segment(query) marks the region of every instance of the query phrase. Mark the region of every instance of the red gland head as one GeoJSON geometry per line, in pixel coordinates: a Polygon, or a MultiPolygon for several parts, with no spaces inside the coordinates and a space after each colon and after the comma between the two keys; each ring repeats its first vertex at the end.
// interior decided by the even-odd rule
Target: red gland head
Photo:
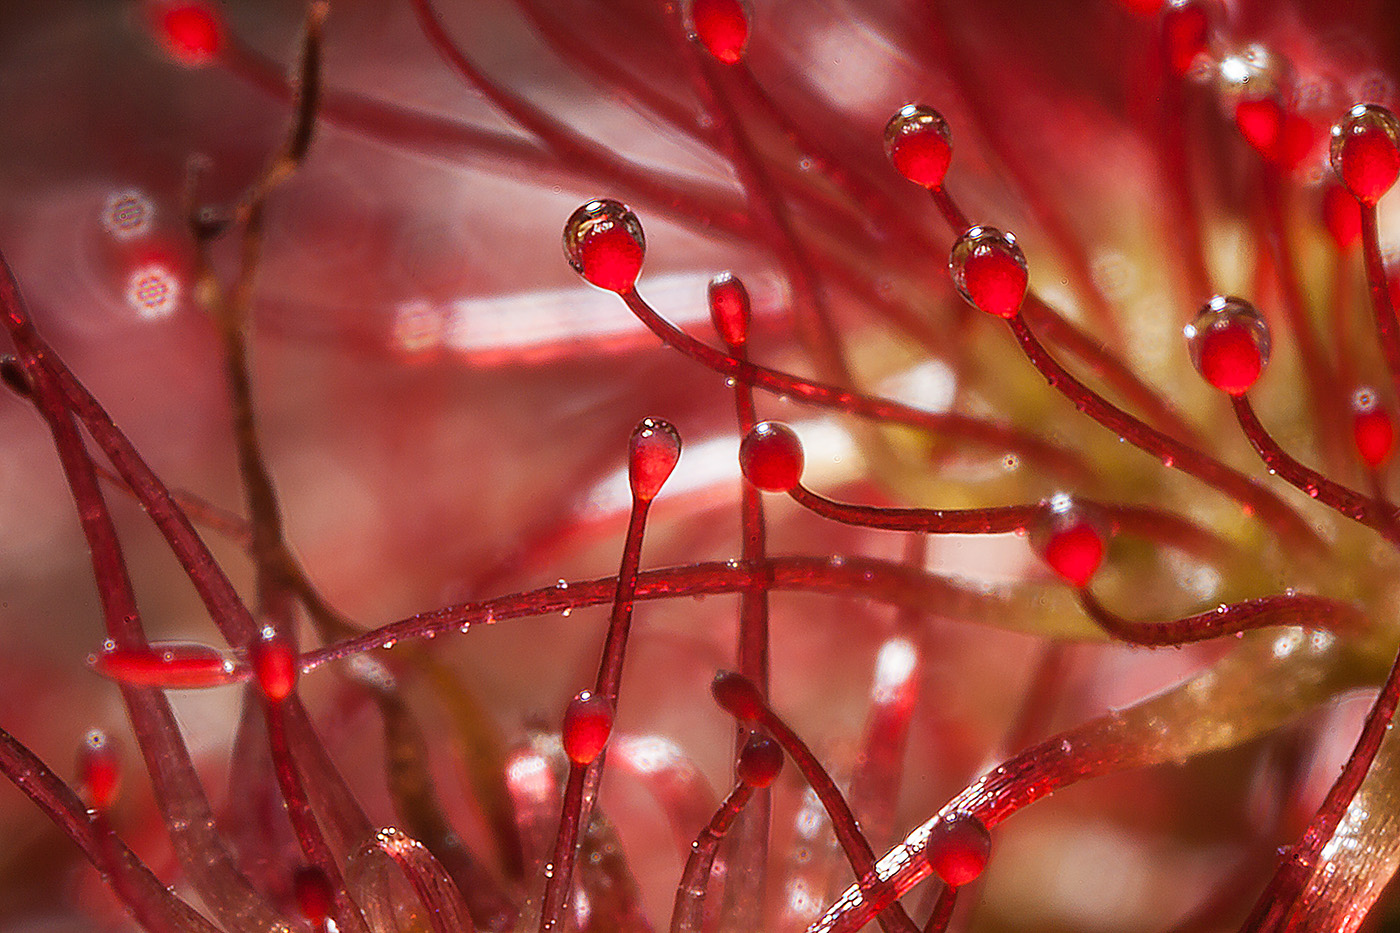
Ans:
{"type": "Polygon", "coordinates": [[[1064,494],[1057,494],[1048,501],[1044,515],[1032,530],[1032,545],[1049,567],[1065,581],[1078,588],[1087,586],[1101,565],[1106,552],[1105,536],[1102,525],[1096,516],[1064,494]]]}
{"type": "Polygon", "coordinates": [[[629,443],[629,479],[633,496],[640,501],[649,501],[655,498],[677,464],[682,448],[680,434],[670,423],[660,419],[647,418],[640,421],[632,433],[629,443]]]}
{"type": "Polygon", "coordinates": [[[115,801],[120,782],[120,761],[116,750],[103,731],[94,730],[89,733],[79,750],[78,767],[80,782],[92,807],[101,813],[109,810],[115,801]]]}
{"type": "Polygon", "coordinates": [[[1366,104],[1353,107],[1342,121],[1333,127],[1331,143],[1331,164],[1336,176],[1358,201],[1373,206],[1393,186],[1400,174],[1400,125],[1393,113],[1384,107],[1366,104]]]}
{"type": "Polygon", "coordinates": [[[783,766],[784,754],[780,745],[771,738],[756,735],[749,738],[740,752],[736,766],[736,773],[739,780],[750,787],[759,788],[766,788],[776,780],[783,766]]]}
{"type": "Polygon", "coordinates": [[[979,818],[964,811],[957,811],[940,819],[932,829],[925,847],[925,854],[931,867],[943,882],[951,887],[960,887],[976,879],[981,874],[990,858],[992,841],[989,830],[979,818]]]}
{"type": "Polygon", "coordinates": [[[737,673],[720,670],[713,679],[711,686],[711,693],[717,704],[729,714],[741,722],[755,722],[763,716],[764,705],[761,695],[756,686],[748,679],[737,673]]]}
{"type": "Polygon", "coordinates": [[[1353,412],[1353,438],[1359,457],[1371,470],[1376,470],[1388,460],[1394,449],[1396,437],[1395,425],[1388,412],[1380,406],[1375,392],[1370,389],[1361,389],[1354,394],[1352,402],[1353,412]]]}
{"type": "Polygon", "coordinates": [[[298,908],[305,919],[315,927],[319,928],[326,923],[332,911],[334,903],[334,892],[332,884],[322,870],[313,866],[304,866],[296,871],[293,877],[294,894],[298,908]]]}
{"type": "Polygon", "coordinates": [[[983,311],[1005,319],[1013,318],[1018,314],[1027,289],[1028,276],[1026,260],[1013,235],[990,227],[975,226],[963,234],[954,245],[950,256],[949,267],[955,286],[969,303],[983,311]]]}
{"type": "Polygon", "coordinates": [[[233,663],[220,652],[208,646],[184,643],[154,643],[147,646],[118,646],[108,640],[102,652],[89,659],[97,672],[118,682],[134,686],[155,686],[167,689],[203,688],[226,684],[234,671],[233,663]]]}
{"type": "Polygon", "coordinates": [[[1278,145],[1284,121],[1284,113],[1281,103],[1273,96],[1243,98],[1235,105],[1235,122],[1242,136],[1261,156],[1270,157],[1278,145]]]}
{"type": "Polygon", "coordinates": [[[739,348],[746,345],[751,321],[751,305],[749,295],[741,280],[729,272],[723,272],[713,277],[708,284],[708,301],[713,325],[723,341],[731,348],[739,348]]]}
{"type": "Polygon", "coordinates": [[[570,702],[565,712],[561,737],[565,753],[573,764],[581,767],[589,765],[601,754],[607,743],[613,726],[614,712],[612,702],[605,696],[583,691],[570,702]]]}
{"type": "Polygon", "coordinates": [[[1163,10],[1161,24],[1164,49],[1168,65],[1175,76],[1184,76],[1189,72],[1197,57],[1206,52],[1211,25],[1211,16],[1206,4],[1197,0],[1171,0],[1163,10]]]}
{"type": "Polygon", "coordinates": [[[290,642],[269,626],[263,628],[260,636],[249,649],[249,659],[259,687],[266,698],[274,703],[284,700],[294,689],[299,674],[296,654],[290,642]]]}
{"type": "Polygon", "coordinates": [[[196,0],[167,0],[151,4],[148,14],[160,42],[170,55],[186,66],[195,67],[206,65],[217,58],[224,46],[224,24],[218,11],[207,3],[196,0]]]}
{"type": "Polygon", "coordinates": [[[645,253],[645,240],[641,224],[636,215],[622,203],[609,199],[597,199],[582,206],[571,215],[564,228],[563,241],[565,255],[572,268],[591,284],[606,290],[622,293],[632,289],[640,272],[645,253]]]}
{"type": "Polygon", "coordinates": [[[1352,248],[1360,239],[1362,231],[1362,220],[1359,206],[1356,200],[1345,187],[1339,184],[1331,184],[1325,190],[1322,203],[1322,215],[1324,224],[1339,250],[1346,251],[1352,248]]]}
{"type": "Polygon", "coordinates": [[[1206,304],[1194,322],[1184,329],[1193,363],[1204,379],[1214,387],[1233,396],[1241,396],[1250,389],[1258,379],[1269,359],[1271,340],[1267,325],[1253,305],[1241,298],[1217,296],[1206,304]]]}
{"type": "Polygon", "coordinates": [[[765,492],[786,493],[796,487],[800,481],[804,466],[804,452],[799,438],[789,426],[780,422],[766,421],[754,426],[743,439],[738,455],[742,473],[751,484],[765,492]]]}
{"type": "Polygon", "coordinates": [[[901,108],[887,123],[884,133],[884,143],[887,155],[898,172],[907,179],[928,189],[934,189],[942,186],[951,158],[951,133],[945,120],[936,110],[919,104],[908,104],[901,108]]]}
{"type": "Polygon", "coordinates": [[[690,22],[696,39],[713,57],[725,64],[735,64],[742,59],[749,32],[749,12],[743,0],[692,0],[690,8],[690,22]]]}

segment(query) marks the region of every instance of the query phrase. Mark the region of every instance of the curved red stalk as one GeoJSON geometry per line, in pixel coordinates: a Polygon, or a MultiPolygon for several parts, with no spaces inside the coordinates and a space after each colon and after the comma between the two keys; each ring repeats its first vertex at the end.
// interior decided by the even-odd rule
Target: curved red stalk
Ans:
{"type": "MultiPolygon", "coordinates": [[[[1049,340],[1077,358],[1125,398],[1162,424],[1170,434],[1184,443],[1203,445],[1205,439],[1176,409],[1151,387],[1144,383],[1124,361],[1095,338],[1066,318],[1032,291],[1028,290],[1024,298],[1022,312],[1027,318],[1045,331],[1049,340]]],[[[944,219],[956,237],[966,233],[973,225],[944,185],[928,190],[944,219]]]]}
{"type": "Polygon", "coordinates": [[[1325,549],[1315,530],[1276,496],[1248,477],[1193,447],[1177,441],[1144,423],[1095,393],[1063,368],[1037,339],[1022,316],[1006,320],[1027,357],[1052,386],[1095,421],[1169,466],[1187,473],[1230,497],[1255,514],[1278,534],[1311,554],[1321,554],[1325,549]]]}
{"type": "MultiPolygon", "coordinates": [[[[859,817],[864,832],[876,847],[886,845],[894,819],[904,773],[903,767],[913,715],[918,702],[925,673],[925,620],[928,613],[912,607],[900,607],[894,623],[896,635],[882,644],[877,662],[868,715],[854,772],[851,776],[848,796],[851,808],[859,817]],[[879,669],[886,651],[909,652],[908,656],[896,658],[896,667],[906,666],[899,681],[884,681],[887,672],[879,669]]],[[[928,538],[922,535],[912,534],[906,539],[903,561],[913,569],[925,566],[928,538]]]]}
{"type": "Polygon", "coordinates": [[[1246,641],[1225,660],[1195,678],[1155,696],[1052,737],[1012,757],[963,790],[935,816],[917,828],[879,861],[879,872],[885,883],[872,898],[853,886],[838,899],[806,933],[856,933],[895,897],[902,896],[934,872],[923,851],[932,831],[942,816],[966,811],[992,828],[1014,813],[1058,789],[1087,778],[1182,759],[1268,731],[1323,696],[1330,696],[1356,685],[1338,659],[1334,640],[1284,634],[1277,638],[1246,641]],[[1290,679],[1291,690],[1279,692],[1279,678],[1289,674],[1311,678],[1308,684],[1290,679]]]}
{"type": "MultiPolygon", "coordinates": [[[[733,715],[759,724],[779,743],[801,772],[825,809],[837,838],[854,872],[857,884],[862,891],[873,893],[884,888],[873,853],[845,799],[828,773],[797,734],[755,692],[747,700],[753,705],[739,717],[735,709],[726,709],[733,715]]],[[[914,933],[916,928],[895,894],[881,908],[877,918],[887,933],[914,933]]]]}
{"type": "Polygon", "coordinates": [[[369,928],[358,906],[351,900],[339,868],[322,832],[306,791],[302,775],[293,759],[283,702],[268,700],[264,706],[274,772],[299,844],[310,863],[324,873],[335,893],[332,914],[338,928],[356,933],[369,933],[369,928]]]}
{"type": "Polygon", "coordinates": [[[739,781],[717,810],[710,821],[694,841],[683,871],[676,895],[670,929],[672,933],[699,933],[703,926],[705,900],[713,863],[719,847],[736,819],[748,804],[755,790],[754,786],[739,781]]]}
{"type": "Polygon", "coordinates": [[[645,168],[596,143],[557,120],[553,116],[516,96],[492,80],[474,64],[451,39],[429,0],[409,0],[423,33],[440,57],[469,84],[488,99],[499,111],[535,136],[561,159],[574,164],[587,178],[607,178],[636,192],[649,201],[669,204],[673,211],[689,215],[702,224],[712,213],[700,199],[695,202],[678,202],[671,187],[650,167],[645,168]]]}
{"type": "Polygon", "coordinates": [[[947,929],[956,905],[957,896],[960,889],[945,884],[934,904],[928,920],[923,928],[923,933],[944,933],[947,929]]]}
{"type": "Polygon", "coordinates": [[[1040,505],[1026,505],[962,509],[883,508],[837,502],[813,492],[799,483],[788,493],[798,504],[824,518],[846,524],[892,531],[904,531],[928,534],[998,534],[1024,531],[1045,509],[1040,505]]]}
{"type": "MultiPolygon", "coordinates": [[[[551,933],[562,922],[572,894],[574,865],[578,858],[582,834],[587,831],[606,759],[606,750],[584,765],[571,762],[551,871],[546,872],[546,883],[541,904],[540,933],[551,933]]],[[[637,588],[641,547],[648,511],[656,491],[638,495],[635,485],[631,511],[613,597],[612,611],[594,691],[595,696],[605,697],[615,710],[618,699],[620,681],[637,588]]]]}
{"type": "MultiPolygon", "coordinates": [[[[1023,532],[1047,513],[1049,506],[1044,504],[962,509],[893,508],[866,506],[835,501],[811,491],[799,483],[788,493],[797,503],[824,518],[853,526],[928,534],[998,534],[1023,532]]],[[[1229,543],[1191,521],[1152,507],[1106,504],[1076,497],[1075,501],[1110,519],[1116,529],[1204,556],[1218,557],[1232,549],[1229,543]]]]}
{"type": "MultiPolygon", "coordinates": [[[[199,885],[207,906],[219,920],[238,930],[274,929],[279,921],[272,909],[251,887],[217,833],[208,800],[183,741],[173,713],[163,695],[156,690],[122,686],[122,695],[144,760],[179,859],[199,885]]],[[[134,595],[114,525],[98,485],[92,463],[43,358],[20,345],[33,403],[48,423],[73,496],[89,549],[108,634],[118,645],[138,649],[146,644],[134,595]]],[[[0,256],[0,301],[12,329],[29,326],[9,268],[0,256]]]]}
{"type": "Polygon", "coordinates": [[[1173,214],[1163,239],[1177,246],[1176,252],[1184,268],[1188,290],[1185,307],[1195,308],[1217,293],[1207,266],[1201,231],[1200,212],[1192,189],[1185,128],[1189,117],[1186,96],[1188,86],[1184,78],[1173,71],[1166,54],[1163,30],[1159,30],[1153,53],[1160,62],[1160,99],[1158,131],[1161,139],[1160,158],[1169,194],[1168,202],[1173,214]]]}
{"type": "Polygon", "coordinates": [[[634,289],[619,294],[631,311],[666,344],[717,373],[737,379],[756,388],[793,398],[816,407],[839,411],[865,418],[903,424],[941,436],[971,440],[994,449],[1012,450],[1067,478],[1086,479],[1093,473],[1080,457],[1073,452],[1009,427],[952,412],[936,413],[924,411],[890,400],[871,396],[819,382],[812,382],[769,368],[736,359],[705,344],[666,321],[634,289]]]}
{"type": "MultiPolygon", "coordinates": [[[[763,565],[746,566],[736,561],[713,562],[641,572],[635,598],[647,600],[741,592],[762,580],[771,580],[771,588],[865,598],[894,605],[937,606],[941,617],[991,624],[1005,623],[1007,610],[993,596],[968,590],[943,577],[891,561],[854,556],[769,558],[763,565]]],[[[616,577],[538,588],[490,600],[446,607],[395,622],[301,655],[303,673],[332,661],[396,644],[400,640],[456,633],[473,625],[490,624],[513,618],[553,614],[606,603],[614,596],[616,577]]]]}
{"type": "MultiPolygon", "coordinates": [[[[725,907],[722,915],[725,929],[745,933],[759,924],[767,893],[767,878],[772,819],[772,791],[767,787],[756,789],[753,802],[742,811],[730,837],[733,841],[726,857],[725,907]]],[[[769,580],[761,579],[740,593],[738,641],[736,655],[738,671],[755,685],[766,699],[769,694],[769,580]]],[[[749,566],[763,565],[766,558],[766,522],[762,492],[748,482],[740,480],[741,558],[749,566]]],[[[738,291],[735,297],[746,305],[740,316],[743,328],[735,334],[716,320],[716,329],[734,359],[747,363],[748,297],[740,280],[733,279],[738,291]],[[741,336],[742,342],[730,342],[741,336]]],[[[748,383],[735,379],[734,390],[736,420],[741,438],[758,423],[753,390],[748,383]]],[[[740,723],[736,730],[736,748],[741,750],[751,731],[740,723]]],[[[712,318],[720,313],[711,297],[712,318]]]]}
{"type": "Polygon", "coordinates": [[[1246,395],[1231,396],[1233,409],[1244,433],[1270,472],[1279,476],[1290,484],[1343,515],[1377,531],[1393,543],[1400,544],[1400,527],[1392,508],[1338,483],[1303,465],[1281,448],[1259,421],[1246,395]]]}
{"type": "Polygon", "coordinates": [[[1400,656],[1397,657],[1376,699],[1366,717],[1362,731],[1352,752],[1299,842],[1287,849],[1280,866],[1241,929],[1241,933],[1270,933],[1280,928],[1312,873],[1323,848],[1331,838],[1367,773],[1390,727],[1400,696],[1400,656]]]}
{"type": "Polygon", "coordinates": [[[1369,290],[1379,342],[1398,398],[1400,395],[1400,323],[1397,319],[1390,292],[1388,277],[1380,247],[1376,205],[1357,202],[1361,212],[1363,253],[1369,290]]]}
{"type": "Polygon", "coordinates": [[[1194,615],[1168,621],[1146,622],[1125,619],[1103,606],[1087,587],[1076,590],[1081,604],[1089,616],[1110,635],[1121,641],[1144,647],[1175,647],[1263,628],[1293,626],[1334,631],[1361,630],[1367,624],[1364,616],[1352,605],[1321,597],[1305,595],[1278,595],[1245,600],[1194,615]]]}
{"type": "Polygon", "coordinates": [[[1263,202],[1266,219],[1265,238],[1281,288],[1285,316],[1296,344],[1308,385],[1313,422],[1323,449],[1329,452],[1331,462],[1342,463],[1343,433],[1337,429],[1343,422],[1336,414],[1347,410],[1347,403],[1336,373],[1331,366],[1307,312],[1298,275],[1296,252],[1284,215],[1283,179],[1280,168],[1273,164],[1263,164],[1262,169],[1263,202]]]}
{"type": "MultiPolygon", "coordinates": [[[[112,887],[134,918],[154,933],[220,933],[217,928],[160,882],[126,845],[112,833],[105,820],[91,812],[64,782],[25,746],[4,730],[0,728],[0,771],[42,810],[76,844],[112,887]]],[[[275,922],[269,929],[286,929],[285,925],[275,922]]]]}
{"type": "MultiPolygon", "coordinates": [[[[930,20],[929,33],[954,85],[955,93],[967,102],[966,110],[977,132],[1020,189],[1027,205],[1065,262],[1067,270],[1097,326],[1112,334],[1117,334],[1118,324],[1112,304],[1098,284],[1082,241],[1071,228],[1067,218],[1019,150],[1011,134],[1018,131],[1016,121],[1000,117],[989,92],[993,85],[975,74],[976,68],[963,53],[962,46],[949,37],[947,19],[942,9],[943,0],[927,3],[930,20]]],[[[965,223],[955,234],[967,229],[965,223]]]]}

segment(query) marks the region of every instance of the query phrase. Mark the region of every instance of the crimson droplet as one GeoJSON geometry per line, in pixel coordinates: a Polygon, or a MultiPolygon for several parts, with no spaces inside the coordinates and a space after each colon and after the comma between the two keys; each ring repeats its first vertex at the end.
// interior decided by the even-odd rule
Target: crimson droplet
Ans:
{"type": "Polygon", "coordinates": [[[764,705],[757,687],[750,681],[738,673],[722,671],[716,674],[712,681],[711,688],[712,695],[719,706],[736,719],[742,722],[754,722],[762,716],[764,705]]]}
{"type": "Polygon", "coordinates": [[[739,456],[741,470],[746,479],[756,487],[767,492],[790,492],[801,479],[804,466],[804,453],[800,440],[791,428],[780,422],[766,421],[755,425],[742,440],[739,456]]]}
{"type": "Polygon", "coordinates": [[[728,271],[712,277],[708,287],[708,299],[713,325],[725,343],[733,349],[746,345],[751,319],[751,305],[748,293],[741,280],[728,271]]]}
{"type": "Polygon", "coordinates": [[[737,762],[736,771],[738,778],[744,783],[756,788],[770,787],[780,772],[783,764],[783,750],[777,742],[770,738],[762,736],[750,736],[741,751],[737,762]]]}
{"type": "Polygon", "coordinates": [[[1357,200],[1372,206],[1392,187],[1400,174],[1400,123],[1387,108],[1369,104],[1353,106],[1345,119],[1332,128],[1331,164],[1338,178],[1357,200]]]}
{"type": "Polygon", "coordinates": [[[945,120],[937,111],[923,105],[909,104],[900,109],[887,123],[884,133],[884,141],[886,152],[897,171],[910,181],[930,189],[941,186],[951,159],[951,133],[945,120]]]}
{"type": "Polygon", "coordinates": [[[1198,317],[1185,331],[1193,363],[1206,381],[1216,388],[1235,396],[1243,395],[1254,385],[1268,361],[1271,342],[1267,325],[1253,305],[1241,298],[1217,296],[1206,304],[1198,317]]]}
{"type": "Polygon", "coordinates": [[[989,830],[982,821],[970,813],[957,811],[939,820],[931,830],[925,849],[926,857],[937,875],[950,887],[959,887],[976,879],[983,871],[990,857],[992,840],[989,830]]]}
{"type": "Polygon", "coordinates": [[[962,235],[954,245],[950,256],[949,267],[954,283],[965,299],[978,309],[1002,318],[1013,318],[1018,313],[1026,292],[1028,277],[1026,260],[1013,235],[990,227],[975,226],[962,235]]]}
{"type": "Polygon", "coordinates": [[[156,4],[151,10],[160,41],[170,54],[182,63],[191,66],[200,66],[208,63],[218,56],[223,46],[223,23],[217,12],[204,2],[167,2],[156,4]]]}
{"type": "Polygon", "coordinates": [[[78,765],[81,785],[86,791],[89,801],[95,810],[104,811],[109,810],[115,800],[120,781],[120,763],[116,750],[102,730],[92,730],[79,751],[78,765]]]}
{"type": "Polygon", "coordinates": [[[1271,158],[1278,144],[1284,121],[1284,114],[1281,104],[1272,96],[1243,98],[1236,104],[1235,119],[1237,126],[1245,140],[1262,156],[1271,158]]]}
{"type": "Polygon", "coordinates": [[[571,266],[591,284],[610,291],[629,292],[635,284],[645,255],[645,239],[640,222],[634,213],[620,202],[609,199],[598,199],[583,205],[567,221],[563,234],[564,251],[571,266]]]}
{"type": "Polygon", "coordinates": [[[612,705],[606,696],[584,691],[577,695],[567,707],[562,728],[562,744],[570,761],[579,766],[589,765],[600,755],[607,743],[612,729],[614,714],[612,705]]]}
{"type": "Polygon", "coordinates": [[[716,59],[726,64],[735,64],[742,58],[749,31],[749,14],[742,0],[693,0],[690,12],[690,19],[696,37],[704,48],[716,59]]]}
{"type": "Polygon", "coordinates": [[[268,701],[279,702],[284,700],[294,689],[299,671],[295,652],[290,642],[270,627],[265,627],[258,639],[254,641],[249,650],[250,661],[260,689],[268,701]]]}
{"type": "Polygon", "coordinates": [[[122,683],[134,686],[153,686],[168,689],[201,688],[224,685],[231,681],[236,666],[216,649],[203,645],[184,643],[156,643],[148,646],[120,647],[110,644],[91,660],[97,673],[122,683]]]}
{"type": "Polygon", "coordinates": [[[645,418],[637,425],[631,436],[629,444],[629,479],[633,495],[639,500],[649,501],[655,498],[677,464],[682,448],[680,433],[669,423],[661,419],[645,418]]]}
{"type": "Polygon", "coordinates": [[[1066,495],[1058,494],[1049,500],[1044,516],[1032,530],[1032,545],[1055,573],[1072,585],[1081,588],[1087,586],[1102,563],[1106,551],[1105,536],[1098,518],[1066,495]]]}
{"type": "Polygon", "coordinates": [[[1394,423],[1388,412],[1378,404],[1378,400],[1373,390],[1361,389],[1353,397],[1353,435],[1356,448],[1362,461],[1373,470],[1377,469],[1388,460],[1394,449],[1396,434],[1394,423]]]}
{"type": "Polygon", "coordinates": [[[305,866],[297,870],[293,878],[294,893],[300,913],[317,929],[324,924],[330,916],[334,903],[334,890],[329,880],[323,871],[313,866],[305,866]]]}

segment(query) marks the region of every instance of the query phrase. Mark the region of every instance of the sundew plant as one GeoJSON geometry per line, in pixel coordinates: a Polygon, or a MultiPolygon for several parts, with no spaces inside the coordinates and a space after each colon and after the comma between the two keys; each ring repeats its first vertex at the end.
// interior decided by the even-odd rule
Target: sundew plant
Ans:
{"type": "Polygon", "coordinates": [[[1400,860],[1400,757],[1389,735],[1400,688],[1400,515],[1393,464],[1400,385],[1396,275],[1400,9],[1382,0],[1068,0],[333,0],[60,0],[0,7],[0,309],[5,330],[0,413],[0,774],[0,924],[8,931],[645,933],[1001,931],[1382,931],[1396,922],[1385,891],[1400,860]]]}

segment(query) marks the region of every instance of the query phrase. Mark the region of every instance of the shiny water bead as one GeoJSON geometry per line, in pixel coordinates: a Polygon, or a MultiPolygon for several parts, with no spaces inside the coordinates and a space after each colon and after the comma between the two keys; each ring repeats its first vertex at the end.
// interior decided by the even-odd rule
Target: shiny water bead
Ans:
{"type": "Polygon", "coordinates": [[[1100,566],[1106,553],[1105,535],[1098,517],[1076,503],[1068,496],[1061,494],[1050,499],[1044,516],[1032,529],[1032,545],[1049,567],[1065,581],[1078,588],[1087,586],[1100,566]]]}
{"type": "Polygon", "coordinates": [[[1204,306],[1196,320],[1184,330],[1193,363],[1206,381],[1216,388],[1235,396],[1243,395],[1255,384],[1269,358],[1271,339],[1267,325],[1253,305],[1241,298],[1217,296],[1204,306]]]}
{"type": "Polygon", "coordinates": [[[747,290],[740,279],[729,272],[722,272],[711,279],[708,286],[708,301],[713,325],[727,346],[734,348],[743,347],[747,342],[751,319],[751,303],[747,290]]]}
{"type": "Polygon", "coordinates": [[[155,3],[151,8],[151,14],[160,42],[174,58],[189,66],[201,66],[214,60],[222,50],[224,42],[224,26],[218,12],[205,2],[178,2],[155,3]]]}
{"type": "Polygon", "coordinates": [[[789,492],[799,483],[804,469],[804,452],[799,438],[789,426],[780,422],[766,421],[753,426],[741,442],[739,460],[742,473],[752,485],[766,492],[789,492]]]}
{"type": "Polygon", "coordinates": [[[740,753],[736,767],[736,774],[740,781],[752,787],[763,788],[770,786],[776,779],[782,769],[784,753],[779,743],[768,737],[755,735],[749,738],[740,753]]]}
{"type": "Polygon", "coordinates": [[[605,696],[583,691],[570,702],[565,713],[561,735],[564,750],[570,761],[579,766],[585,766],[591,763],[601,754],[607,743],[613,726],[614,714],[612,703],[605,696]]]}
{"type": "Polygon", "coordinates": [[[329,918],[334,905],[334,891],[331,883],[323,871],[313,866],[303,866],[296,871],[293,877],[294,896],[299,910],[304,918],[315,928],[321,928],[329,918]]]}
{"type": "Polygon", "coordinates": [[[632,433],[629,443],[629,479],[632,492],[637,500],[649,501],[655,498],[677,464],[682,446],[680,435],[674,426],[661,419],[647,418],[640,421],[632,433]]]}
{"type": "Polygon", "coordinates": [[[1330,184],[1323,193],[1322,212],[1324,225],[1338,248],[1343,251],[1349,250],[1361,239],[1362,223],[1360,208],[1356,200],[1345,187],[1339,184],[1330,184]]]}
{"type": "Polygon", "coordinates": [[[99,811],[109,810],[115,800],[120,781],[120,763],[116,750],[102,730],[90,731],[79,751],[78,763],[79,779],[93,808],[99,811]]]}
{"type": "Polygon", "coordinates": [[[735,64],[742,58],[749,31],[749,12],[743,0],[692,0],[690,8],[690,20],[696,39],[715,58],[724,64],[735,64]]]}
{"type": "Polygon", "coordinates": [[[982,311],[1004,318],[1013,318],[1018,313],[1026,292],[1028,277],[1026,260],[1013,235],[990,227],[974,226],[962,235],[954,245],[950,256],[949,267],[955,286],[968,302],[982,311]]]}
{"type": "Polygon", "coordinates": [[[1354,394],[1352,402],[1353,414],[1353,437],[1358,454],[1363,462],[1374,471],[1388,460],[1394,449],[1396,434],[1394,423],[1388,412],[1380,406],[1375,391],[1368,389],[1361,389],[1354,394]]]}
{"type": "Polygon", "coordinates": [[[1358,201],[1373,206],[1394,184],[1400,174],[1400,124],[1392,113],[1384,107],[1366,104],[1354,106],[1343,120],[1332,128],[1331,163],[1336,176],[1358,201]]]}
{"type": "Polygon", "coordinates": [[[614,292],[629,292],[636,282],[645,254],[645,240],[641,224],[636,215],[622,203],[609,199],[598,199],[587,203],[574,212],[566,223],[563,234],[564,252],[572,268],[593,285],[614,292]]]}
{"type": "Polygon", "coordinates": [[[134,686],[154,686],[170,689],[186,689],[210,687],[228,683],[235,667],[225,655],[208,646],[184,643],[160,643],[137,647],[119,647],[109,643],[102,652],[90,659],[97,672],[118,682],[134,686]]]}
{"type": "Polygon", "coordinates": [[[1163,9],[1161,22],[1164,48],[1168,66],[1175,75],[1184,76],[1189,72],[1197,57],[1206,53],[1211,23],[1211,17],[1206,5],[1198,0],[1171,0],[1163,9]]]}
{"type": "Polygon", "coordinates": [[[884,133],[884,143],[887,155],[898,172],[907,179],[928,189],[938,188],[942,185],[951,159],[951,133],[945,120],[936,110],[919,104],[908,104],[901,108],[887,123],[884,133]]]}
{"type": "Polygon", "coordinates": [[[736,719],[742,722],[752,722],[758,720],[762,715],[764,705],[757,687],[748,679],[737,673],[726,671],[719,671],[711,682],[711,693],[718,705],[736,719]]]}
{"type": "Polygon", "coordinates": [[[299,672],[296,655],[290,642],[270,627],[264,627],[258,639],[249,648],[249,658],[259,688],[268,700],[278,702],[284,700],[294,689],[299,672]]]}
{"type": "Polygon", "coordinates": [[[992,841],[990,833],[985,824],[977,817],[964,811],[958,811],[941,818],[932,829],[924,850],[929,863],[941,880],[950,887],[960,887],[976,879],[981,874],[990,858],[992,841]]]}

